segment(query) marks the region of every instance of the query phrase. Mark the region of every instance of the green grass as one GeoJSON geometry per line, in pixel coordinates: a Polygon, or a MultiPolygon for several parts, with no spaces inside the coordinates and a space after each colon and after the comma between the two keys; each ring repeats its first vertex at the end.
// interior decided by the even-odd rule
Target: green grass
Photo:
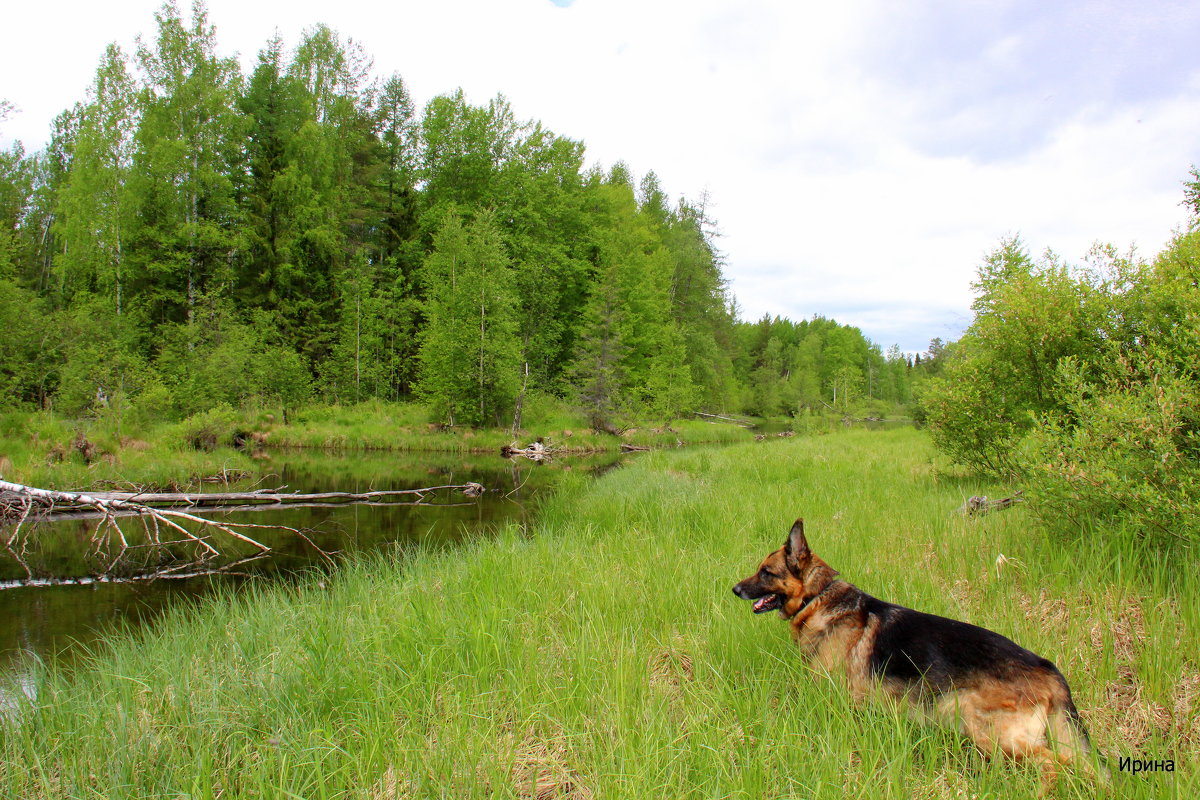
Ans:
{"type": "MultiPolygon", "coordinates": [[[[140,798],[708,797],[1027,798],[1039,791],[1037,769],[987,759],[954,733],[922,726],[877,705],[855,706],[842,686],[802,662],[777,616],[756,617],[729,589],[782,541],[794,517],[804,515],[812,546],[856,585],[882,598],[985,625],[1054,660],[1067,676],[1097,745],[1113,759],[1114,797],[1197,797],[1199,595],[1194,558],[1140,553],[1131,545],[1059,541],[1037,529],[1022,506],[976,520],[953,513],[966,496],[1003,490],[939,473],[923,433],[901,430],[842,434],[720,449],[654,453],[593,483],[577,480],[548,502],[534,532],[514,528],[458,548],[365,560],[326,584],[256,589],[175,613],[151,631],[119,638],[70,676],[49,669],[34,708],[0,731],[0,796],[140,798]],[[1115,769],[1118,756],[1175,760],[1174,774],[1121,774],[1115,769]]],[[[1053,796],[1089,798],[1105,793],[1083,780],[1065,776],[1052,789],[1053,796]]]]}
{"type": "Polygon", "coordinates": [[[46,488],[61,490],[114,486],[163,487],[194,487],[200,479],[230,471],[254,471],[250,455],[227,445],[200,451],[189,444],[186,423],[156,423],[137,426],[116,424],[112,419],[80,419],[64,418],[50,412],[0,412],[0,475],[8,480],[46,488]]]}

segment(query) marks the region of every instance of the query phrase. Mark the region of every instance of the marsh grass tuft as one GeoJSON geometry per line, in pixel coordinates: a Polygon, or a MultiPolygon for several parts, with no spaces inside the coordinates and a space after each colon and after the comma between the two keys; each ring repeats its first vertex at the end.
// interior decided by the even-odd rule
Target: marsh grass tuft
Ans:
{"type": "MultiPolygon", "coordinates": [[[[253,589],[175,612],[154,630],[114,638],[71,676],[49,666],[35,703],[0,731],[0,794],[27,797],[245,796],[322,798],[433,797],[859,797],[882,798],[1030,797],[1040,790],[1037,769],[988,759],[952,731],[925,727],[874,703],[857,707],[837,681],[799,660],[782,620],[754,616],[729,588],[781,541],[794,517],[803,513],[814,547],[850,581],[884,599],[988,626],[1056,662],[1067,676],[1097,746],[1113,760],[1116,797],[1196,796],[1198,573],[1184,552],[1167,556],[1049,537],[1021,507],[975,520],[952,514],[966,496],[1004,489],[944,477],[922,433],[902,431],[861,432],[715,450],[653,453],[593,483],[577,482],[547,503],[533,536],[514,526],[453,549],[421,549],[400,562],[380,556],[363,559],[326,584],[253,589]],[[1114,769],[1119,755],[1175,760],[1176,772],[1132,776],[1114,769]],[[1000,553],[1017,567],[996,570],[1000,553]]],[[[1066,775],[1053,788],[1054,796],[1091,798],[1099,791],[1084,778],[1066,775]]]]}

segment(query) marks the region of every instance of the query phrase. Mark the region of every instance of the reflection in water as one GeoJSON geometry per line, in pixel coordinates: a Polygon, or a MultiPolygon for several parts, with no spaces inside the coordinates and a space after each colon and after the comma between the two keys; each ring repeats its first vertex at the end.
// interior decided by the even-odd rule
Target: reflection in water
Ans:
{"type": "Polygon", "coordinates": [[[37,700],[41,662],[34,654],[24,650],[17,650],[0,659],[0,724],[18,721],[23,712],[37,700]]]}
{"type": "MultiPolygon", "coordinates": [[[[507,522],[526,523],[539,497],[544,497],[564,474],[571,471],[588,473],[618,464],[619,455],[564,459],[540,465],[523,459],[508,461],[491,454],[379,453],[336,454],[308,451],[279,451],[265,462],[264,474],[276,476],[248,481],[261,487],[286,486],[292,492],[360,492],[383,489],[408,489],[447,484],[479,483],[488,489],[483,496],[465,503],[461,494],[442,494],[426,506],[375,506],[353,505],[312,508],[283,508],[252,512],[218,512],[227,519],[264,524],[278,524],[306,530],[316,546],[344,557],[406,543],[452,543],[507,522]]],[[[0,715],[12,714],[24,697],[34,697],[41,660],[53,657],[68,665],[81,651],[100,642],[115,627],[136,627],[153,621],[173,605],[201,597],[217,585],[234,587],[246,578],[221,576],[172,581],[35,586],[0,590],[0,715]]],[[[86,577],[97,569],[80,555],[86,547],[88,527],[77,520],[40,526],[39,541],[61,542],[61,551],[42,554],[38,563],[48,577],[86,577]]],[[[307,544],[289,533],[261,537],[272,549],[271,557],[256,561],[243,570],[257,577],[280,579],[325,567],[307,544]]],[[[25,577],[18,564],[0,562],[0,583],[25,577]]]]}

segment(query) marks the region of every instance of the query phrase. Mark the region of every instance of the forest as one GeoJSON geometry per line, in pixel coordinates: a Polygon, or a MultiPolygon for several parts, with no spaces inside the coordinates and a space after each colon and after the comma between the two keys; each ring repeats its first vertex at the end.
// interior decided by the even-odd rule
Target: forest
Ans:
{"type": "Polygon", "coordinates": [[[722,273],[723,258],[706,197],[672,200],[652,170],[638,180],[626,165],[587,165],[584,144],[521,118],[502,95],[478,106],[454,90],[417,109],[401,76],[377,77],[363,48],[324,25],[312,26],[293,48],[276,37],[264,45],[250,74],[222,54],[202,2],[186,17],[170,1],[156,15],[156,31],[129,54],[109,45],[85,97],[57,118],[47,147],[27,154],[19,143],[0,155],[0,376],[7,405],[77,416],[117,407],[131,420],[178,419],[219,406],[353,403],[369,399],[422,401],[433,419],[451,425],[508,426],[528,392],[560,398],[605,427],[630,419],[667,420],[696,411],[792,416],[804,411],[884,415],[910,402],[913,364],[896,346],[885,352],[855,328],[826,319],[740,321],[722,273]]]}

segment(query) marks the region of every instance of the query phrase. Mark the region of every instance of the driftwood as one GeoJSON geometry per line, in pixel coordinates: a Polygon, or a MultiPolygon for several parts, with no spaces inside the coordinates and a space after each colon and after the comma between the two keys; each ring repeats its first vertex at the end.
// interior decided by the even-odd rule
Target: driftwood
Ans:
{"type": "Polygon", "coordinates": [[[763,441],[769,438],[790,438],[796,435],[795,431],[787,430],[789,431],[784,431],[773,434],[755,434],[755,441],[763,441]]]}
{"type": "Polygon", "coordinates": [[[1017,491],[1011,496],[990,501],[986,496],[971,496],[957,509],[958,513],[971,516],[983,514],[998,510],[1002,510],[1024,501],[1023,491],[1017,491]]]}
{"type": "Polygon", "coordinates": [[[620,446],[620,451],[625,452],[639,452],[650,451],[651,447],[647,446],[622,443],[620,446]]]}
{"type": "Polygon", "coordinates": [[[185,580],[193,578],[218,575],[227,576],[250,577],[251,573],[240,571],[241,567],[267,557],[263,552],[230,563],[220,564],[208,564],[191,561],[171,566],[139,573],[123,575],[105,574],[94,576],[59,578],[29,577],[22,579],[0,581],[0,590],[37,587],[68,586],[83,586],[99,584],[123,584],[142,583],[160,580],[185,580]]]}
{"type": "MultiPolygon", "coordinates": [[[[383,490],[357,493],[345,492],[289,493],[276,489],[264,489],[245,492],[213,492],[199,493],[163,492],[90,492],[85,497],[103,501],[130,502],[149,507],[181,507],[198,508],[236,506],[270,507],[280,505],[307,505],[318,502],[328,504],[371,502],[378,503],[392,497],[415,496],[420,502],[426,495],[443,490],[459,490],[468,496],[474,497],[482,493],[483,487],[475,483],[402,490],[383,490]]],[[[61,502],[69,502],[70,493],[57,493],[61,502]]],[[[0,480],[0,490],[12,486],[0,480]]],[[[0,503],[5,497],[0,493],[0,503]]],[[[82,505],[94,505],[86,502],[82,505]]]]}
{"type": "Polygon", "coordinates": [[[155,549],[165,558],[172,546],[193,546],[194,558],[154,573],[150,577],[178,577],[182,570],[211,574],[246,562],[246,558],[224,567],[212,567],[222,555],[217,543],[222,535],[256,548],[254,558],[267,554],[272,549],[248,533],[255,530],[285,531],[302,539],[322,557],[332,561],[331,555],[316,545],[303,530],[282,525],[269,525],[213,520],[191,512],[205,509],[230,508],[254,510],[292,505],[326,505],[346,503],[383,504],[400,495],[418,498],[403,505],[424,504],[426,494],[441,490],[459,490],[469,497],[477,497],[485,490],[477,483],[431,487],[421,489],[362,492],[285,493],[275,490],[217,493],[60,492],[0,480],[0,519],[11,531],[0,530],[0,544],[32,578],[33,573],[25,558],[29,543],[25,524],[32,519],[80,518],[98,520],[91,532],[89,551],[109,562],[101,574],[110,575],[129,553],[155,549]],[[141,524],[142,539],[132,542],[117,520],[136,516],[141,524]]]}
{"type": "Polygon", "coordinates": [[[501,447],[500,452],[501,456],[505,458],[522,457],[539,462],[550,459],[558,450],[553,447],[544,439],[539,437],[536,441],[524,447],[518,446],[516,442],[501,447]]]}

